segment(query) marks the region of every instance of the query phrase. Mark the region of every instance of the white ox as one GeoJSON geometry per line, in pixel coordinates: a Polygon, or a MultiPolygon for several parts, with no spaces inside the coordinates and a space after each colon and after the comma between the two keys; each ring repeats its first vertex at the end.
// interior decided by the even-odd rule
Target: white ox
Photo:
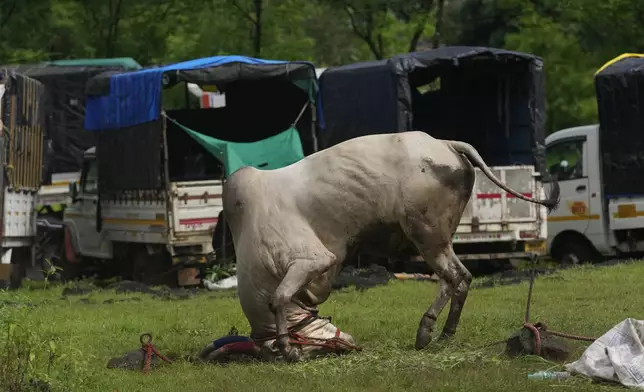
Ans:
{"type": "MultiPolygon", "coordinates": [[[[415,337],[418,350],[429,344],[436,319],[451,298],[451,305],[442,336],[450,336],[455,333],[472,277],[453,251],[451,240],[472,192],[475,178],[474,165],[502,189],[521,199],[554,208],[558,202],[558,185],[547,200],[535,200],[512,190],[495,177],[474,148],[466,143],[436,139],[422,132],[362,136],[311,155],[288,167],[264,171],[249,167],[238,170],[226,182],[223,192],[224,211],[231,230],[236,251],[239,300],[252,329],[251,336],[260,346],[264,356],[292,360],[306,359],[330,351],[325,345],[302,345],[296,341],[303,336],[310,342],[323,342],[329,339],[353,343],[353,337],[338,330],[329,320],[317,318],[317,306],[329,298],[331,282],[340,270],[349,246],[367,229],[382,223],[399,225],[440,280],[440,293],[422,317],[415,337]]],[[[339,351],[351,348],[340,344],[339,351]]]]}

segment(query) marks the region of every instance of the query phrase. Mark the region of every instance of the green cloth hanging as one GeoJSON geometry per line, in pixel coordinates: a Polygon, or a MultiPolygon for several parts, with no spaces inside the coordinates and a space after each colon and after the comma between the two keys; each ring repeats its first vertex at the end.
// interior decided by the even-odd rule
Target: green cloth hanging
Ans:
{"type": "Polygon", "coordinates": [[[171,118],[166,117],[189,135],[224,165],[226,176],[230,175],[242,167],[249,166],[264,170],[276,169],[287,166],[304,158],[303,149],[297,128],[292,127],[278,134],[259,141],[246,143],[231,142],[222,140],[202,134],[186,127],[171,118]]]}

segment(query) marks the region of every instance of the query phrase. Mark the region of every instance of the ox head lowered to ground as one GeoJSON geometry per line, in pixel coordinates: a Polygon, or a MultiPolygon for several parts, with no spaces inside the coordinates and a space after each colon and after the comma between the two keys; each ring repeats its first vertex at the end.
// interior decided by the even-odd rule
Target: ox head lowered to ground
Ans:
{"type": "MultiPolygon", "coordinates": [[[[324,349],[318,343],[335,339],[338,329],[327,320],[317,318],[317,307],[329,297],[332,281],[339,272],[349,247],[364,230],[380,224],[397,225],[417,249],[440,280],[440,292],[421,319],[417,332],[416,347],[421,349],[429,343],[438,316],[451,299],[451,304],[442,335],[449,336],[455,332],[468,292],[472,276],[454,253],[451,240],[471,195],[475,178],[474,166],[478,167],[499,187],[521,199],[553,209],[559,201],[557,184],[546,201],[533,199],[511,189],[495,177],[473,147],[465,143],[436,139],[422,132],[373,135],[352,139],[311,155],[296,163],[280,169],[263,171],[248,167],[239,170],[230,177],[223,189],[224,209],[236,250],[239,296],[242,308],[251,325],[252,337],[265,351],[288,360],[306,359],[324,349]],[[301,345],[296,338],[307,332],[297,328],[306,319],[307,328],[317,333],[304,337],[314,344],[301,345]]],[[[340,333],[339,338],[353,344],[351,336],[340,333]]]]}

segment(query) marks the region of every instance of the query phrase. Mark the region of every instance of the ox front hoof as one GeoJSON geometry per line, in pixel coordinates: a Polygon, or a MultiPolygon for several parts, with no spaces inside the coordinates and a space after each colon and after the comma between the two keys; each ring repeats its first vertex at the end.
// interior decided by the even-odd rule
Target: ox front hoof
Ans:
{"type": "Polygon", "coordinates": [[[299,362],[301,359],[301,351],[296,348],[292,346],[282,351],[282,355],[285,361],[288,362],[299,362]]]}

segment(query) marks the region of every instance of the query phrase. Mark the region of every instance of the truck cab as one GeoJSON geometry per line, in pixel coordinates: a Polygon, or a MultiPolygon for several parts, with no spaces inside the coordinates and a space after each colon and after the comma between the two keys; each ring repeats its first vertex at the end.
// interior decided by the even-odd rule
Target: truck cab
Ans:
{"type": "Polygon", "coordinates": [[[613,254],[615,242],[610,232],[607,212],[608,210],[602,187],[601,161],[599,145],[599,125],[593,124],[560,130],[546,137],[546,165],[550,176],[556,178],[559,183],[561,194],[561,201],[557,209],[551,212],[548,218],[548,237],[547,246],[552,257],[562,263],[573,264],[594,259],[600,254],[608,255],[613,254]]]}
{"type": "Polygon", "coordinates": [[[106,254],[112,254],[111,242],[103,240],[105,233],[97,227],[98,183],[98,171],[96,157],[95,146],[85,152],[80,180],[79,182],[73,181],[70,186],[71,204],[66,208],[64,222],[68,232],[75,234],[71,236],[71,240],[74,247],[80,255],[101,258],[106,254]]]}

